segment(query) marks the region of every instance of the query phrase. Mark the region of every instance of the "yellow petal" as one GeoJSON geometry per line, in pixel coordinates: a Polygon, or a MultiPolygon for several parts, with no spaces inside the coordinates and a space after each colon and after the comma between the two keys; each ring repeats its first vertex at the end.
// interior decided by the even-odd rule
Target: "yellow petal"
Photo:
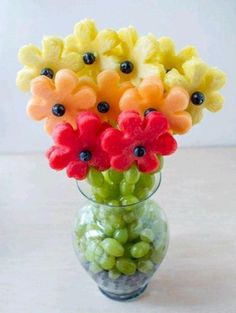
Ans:
{"type": "Polygon", "coordinates": [[[21,63],[30,67],[35,67],[40,66],[40,65],[42,62],[42,54],[39,48],[36,46],[32,44],[28,44],[28,45],[22,47],[19,51],[18,56],[19,60],[21,63]]]}
{"type": "Polygon", "coordinates": [[[183,63],[184,63],[189,60],[193,58],[193,57],[197,57],[198,55],[198,53],[195,47],[193,46],[187,46],[185,47],[179,52],[178,57],[181,61],[183,63]]]}
{"type": "Polygon", "coordinates": [[[166,54],[171,55],[175,55],[175,46],[174,42],[171,38],[167,37],[162,37],[158,39],[158,41],[160,49],[160,54],[163,54],[165,56],[166,54]]]}
{"type": "Polygon", "coordinates": [[[180,74],[176,69],[172,69],[165,75],[164,82],[166,86],[168,89],[173,87],[178,86],[182,87],[188,91],[188,83],[185,76],[180,74]]]}
{"type": "Polygon", "coordinates": [[[82,44],[87,44],[91,41],[93,41],[96,37],[98,32],[94,21],[90,19],[85,19],[75,25],[74,29],[74,33],[76,36],[78,41],[82,44]]]}
{"type": "Polygon", "coordinates": [[[197,90],[201,84],[204,79],[206,74],[208,70],[208,65],[198,58],[194,58],[184,63],[183,68],[185,75],[189,82],[189,90],[197,90]]]}
{"type": "Polygon", "coordinates": [[[203,108],[201,106],[197,106],[190,103],[188,108],[187,110],[190,114],[192,118],[192,125],[194,125],[198,123],[202,120],[203,116],[203,108]]]}
{"type": "Polygon", "coordinates": [[[139,37],[137,32],[135,28],[131,26],[130,26],[126,28],[121,28],[118,32],[119,37],[122,42],[126,44],[129,49],[132,49],[135,45],[139,37]]]}
{"type": "Polygon", "coordinates": [[[147,36],[145,36],[139,38],[134,49],[135,51],[135,55],[138,57],[139,61],[148,62],[156,61],[159,50],[157,42],[156,42],[147,36]]]}
{"type": "Polygon", "coordinates": [[[38,75],[37,71],[34,69],[29,68],[25,67],[17,73],[16,83],[17,87],[21,89],[21,90],[25,92],[30,90],[30,84],[33,79],[38,75]]]}
{"type": "Polygon", "coordinates": [[[77,72],[81,70],[83,68],[84,64],[84,63],[81,57],[78,53],[73,52],[69,53],[68,52],[63,55],[63,56],[60,63],[61,68],[69,69],[75,72],[77,72]]]}
{"type": "Polygon", "coordinates": [[[212,112],[216,112],[222,109],[224,101],[224,99],[222,95],[216,92],[208,94],[207,93],[207,97],[205,101],[205,106],[208,110],[212,112]]]}
{"type": "Polygon", "coordinates": [[[105,53],[109,53],[113,49],[119,44],[119,38],[116,32],[112,30],[108,29],[100,32],[99,33],[97,36],[96,41],[99,53],[101,54],[105,53]]]}
{"type": "Polygon", "coordinates": [[[205,79],[205,88],[210,91],[216,91],[223,87],[226,82],[226,76],[224,72],[219,69],[215,67],[208,69],[205,79]]]}
{"type": "Polygon", "coordinates": [[[77,37],[74,36],[74,35],[70,35],[65,38],[65,51],[69,53],[72,52],[78,53],[78,50],[79,46],[78,48],[79,43],[77,37]]]}
{"type": "Polygon", "coordinates": [[[44,37],[42,42],[43,50],[42,48],[44,58],[50,63],[51,62],[54,60],[58,60],[60,58],[63,51],[64,45],[63,41],[61,38],[50,36],[46,37],[44,37]]]}

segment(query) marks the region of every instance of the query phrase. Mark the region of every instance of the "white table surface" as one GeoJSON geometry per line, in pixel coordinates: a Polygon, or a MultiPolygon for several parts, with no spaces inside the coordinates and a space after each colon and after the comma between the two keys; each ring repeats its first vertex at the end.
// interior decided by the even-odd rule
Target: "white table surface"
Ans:
{"type": "Polygon", "coordinates": [[[48,169],[47,160],[41,155],[0,155],[0,313],[7,313],[133,313],[170,313],[236,313],[236,148],[180,149],[175,155],[166,159],[162,185],[156,196],[169,217],[171,240],[167,256],[159,270],[152,280],[145,294],[135,302],[122,303],[109,300],[98,291],[96,285],[79,264],[72,250],[71,233],[74,216],[83,201],[82,197],[76,189],[74,181],[65,178],[64,173],[58,173],[48,169]]]}

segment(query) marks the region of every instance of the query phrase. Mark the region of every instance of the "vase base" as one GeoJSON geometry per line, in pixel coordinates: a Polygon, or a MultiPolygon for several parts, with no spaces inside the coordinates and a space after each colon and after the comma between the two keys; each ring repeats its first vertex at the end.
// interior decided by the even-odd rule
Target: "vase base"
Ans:
{"type": "Polygon", "coordinates": [[[104,295],[113,300],[120,301],[127,301],[135,299],[141,295],[145,290],[147,288],[148,284],[145,285],[145,286],[138,289],[130,293],[126,294],[117,294],[110,292],[107,291],[99,287],[99,289],[104,295]]]}

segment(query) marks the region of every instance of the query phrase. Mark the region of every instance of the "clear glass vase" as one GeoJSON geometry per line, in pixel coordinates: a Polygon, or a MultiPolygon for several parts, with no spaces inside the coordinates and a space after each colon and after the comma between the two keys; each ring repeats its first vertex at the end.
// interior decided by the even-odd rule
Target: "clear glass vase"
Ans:
{"type": "Polygon", "coordinates": [[[91,188],[86,182],[78,182],[79,191],[86,197],[86,202],[84,206],[80,208],[75,222],[73,234],[74,246],[76,253],[81,264],[95,281],[103,294],[115,300],[129,300],[137,297],[143,293],[147,286],[150,279],[158,268],[165,256],[168,246],[169,238],[168,225],[166,217],[163,211],[155,200],[150,197],[158,190],[161,180],[161,173],[155,174],[155,183],[152,189],[146,197],[141,201],[132,204],[122,205],[110,205],[99,203],[92,197],[91,188]]]}

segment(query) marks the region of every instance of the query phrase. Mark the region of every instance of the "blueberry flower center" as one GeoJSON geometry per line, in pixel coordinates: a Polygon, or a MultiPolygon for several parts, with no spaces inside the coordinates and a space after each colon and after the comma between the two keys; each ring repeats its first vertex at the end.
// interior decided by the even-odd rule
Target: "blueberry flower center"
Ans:
{"type": "Polygon", "coordinates": [[[97,106],[97,110],[101,113],[107,113],[109,111],[110,107],[110,106],[107,102],[103,101],[102,101],[100,102],[99,102],[97,106]]]}
{"type": "Polygon", "coordinates": [[[79,159],[82,161],[87,162],[91,160],[92,156],[91,152],[88,150],[85,150],[81,151],[79,155],[79,159]]]}
{"type": "Polygon", "coordinates": [[[40,75],[43,75],[51,79],[53,78],[54,74],[53,70],[49,68],[43,68],[40,73],[40,75]]]}
{"type": "Polygon", "coordinates": [[[198,92],[194,92],[191,96],[191,102],[195,105],[200,105],[204,102],[205,98],[204,94],[202,92],[196,91],[198,92]]]}
{"type": "Polygon", "coordinates": [[[90,65],[94,63],[96,59],[95,55],[94,54],[90,52],[86,52],[83,56],[83,60],[85,64],[90,65]]]}
{"type": "Polygon", "coordinates": [[[134,66],[132,62],[128,61],[125,61],[121,63],[120,66],[120,71],[125,74],[128,74],[132,72],[134,68],[134,66]]]}
{"type": "Polygon", "coordinates": [[[146,149],[142,146],[138,146],[134,148],[133,152],[136,157],[143,157],[146,153],[146,149]]]}
{"type": "Polygon", "coordinates": [[[149,108],[144,111],[144,115],[145,117],[150,113],[158,110],[155,109],[153,108],[149,108]]]}
{"type": "Polygon", "coordinates": [[[57,103],[59,104],[55,104],[52,108],[52,112],[55,116],[60,117],[64,115],[65,113],[65,109],[64,105],[57,103]]]}

